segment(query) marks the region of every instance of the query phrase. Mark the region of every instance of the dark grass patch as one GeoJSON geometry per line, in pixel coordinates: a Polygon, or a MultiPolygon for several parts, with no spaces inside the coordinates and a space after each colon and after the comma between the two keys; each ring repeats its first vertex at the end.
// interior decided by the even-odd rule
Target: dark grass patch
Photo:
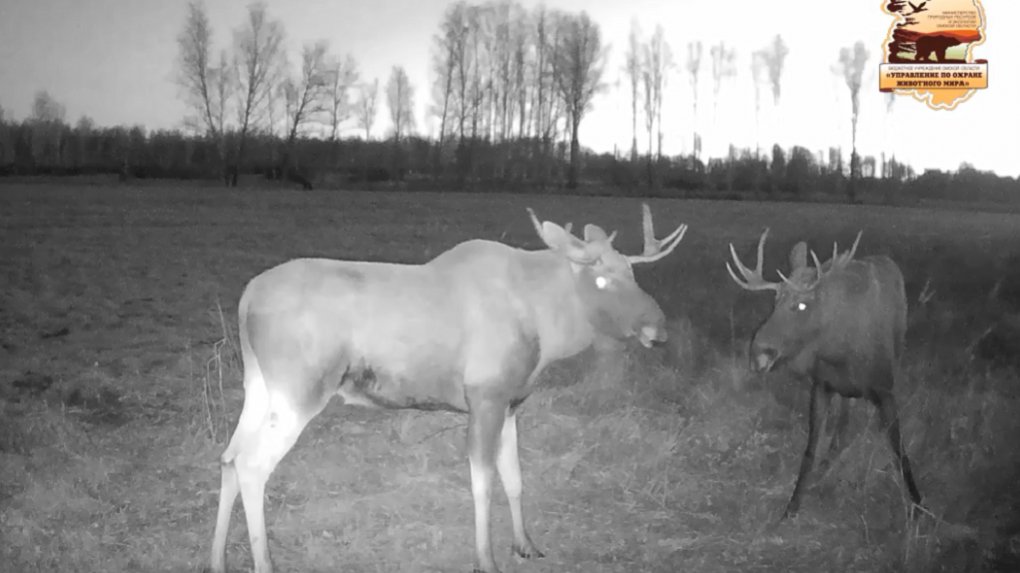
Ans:
{"type": "MultiPolygon", "coordinates": [[[[650,199],[660,231],[684,221],[692,228],[669,260],[635,269],[639,281],[668,312],[670,341],[660,349],[607,345],[550,368],[521,412],[520,427],[529,526],[546,559],[532,562],[509,558],[510,518],[498,487],[493,506],[496,558],[506,571],[964,571],[1008,567],[1017,554],[1017,482],[1020,391],[1014,371],[969,348],[1017,306],[1019,248],[1017,215],[923,209],[650,199]],[[764,226],[772,227],[765,268],[770,277],[798,239],[827,254],[835,239],[845,246],[864,228],[859,254],[888,253],[903,266],[911,306],[908,348],[897,390],[907,446],[922,493],[934,515],[915,530],[904,519],[902,492],[872,408],[863,402],[852,407],[851,445],[804,498],[801,518],[778,526],[774,522],[791,491],[806,436],[807,387],[780,373],[761,378],[747,374],[746,341],[771,307],[770,297],[741,292],[724,270],[729,241],[746,257],[764,226]]],[[[196,571],[207,559],[219,485],[218,458],[243,402],[236,349],[236,302],[246,281],[269,266],[302,255],[420,263],[465,239],[486,237],[531,249],[540,247],[523,207],[531,205],[542,218],[621,230],[616,243],[625,252],[641,251],[638,200],[547,196],[334,193],[324,194],[175,189],[69,189],[36,185],[0,189],[0,212],[10,215],[0,233],[0,259],[9,287],[0,292],[0,522],[5,535],[0,561],[18,570],[196,571]]],[[[449,413],[373,412],[331,406],[309,426],[268,485],[267,511],[271,547],[280,570],[445,571],[469,568],[473,554],[472,510],[462,417],[449,413]]],[[[234,570],[250,565],[243,511],[236,507],[228,551],[234,570]]]]}

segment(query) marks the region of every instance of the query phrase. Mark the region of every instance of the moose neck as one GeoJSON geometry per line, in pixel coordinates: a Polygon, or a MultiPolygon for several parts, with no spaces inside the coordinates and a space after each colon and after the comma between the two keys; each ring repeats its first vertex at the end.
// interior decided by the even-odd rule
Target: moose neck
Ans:
{"type": "Polygon", "coordinates": [[[543,364],[571,357],[587,349],[594,342],[595,332],[589,318],[590,314],[578,292],[576,272],[571,263],[551,251],[534,251],[526,254],[533,264],[524,264],[524,279],[538,286],[533,289],[525,289],[531,299],[529,304],[533,310],[532,318],[534,329],[539,339],[543,364]]]}

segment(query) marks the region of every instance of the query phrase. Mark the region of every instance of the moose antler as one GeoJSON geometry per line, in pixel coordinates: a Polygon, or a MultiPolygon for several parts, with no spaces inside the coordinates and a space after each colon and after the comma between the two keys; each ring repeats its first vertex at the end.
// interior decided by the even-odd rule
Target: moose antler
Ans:
{"type": "Polygon", "coordinates": [[[529,207],[525,207],[530,216],[530,218],[539,237],[544,240],[545,236],[542,224],[537,217],[534,211],[529,207]]]}
{"type": "MultiPolygon", "coordinates": [[[[743,280],[737,276],[728,262],[726,264],[727,269],[735,282],[744,289],[753,291],[766,290],[774,290],[778,292],[782,288],[782,283],[766,281],[763,277],[763,268],[764,244],[770,228],[766,228],[760,237],[757,250],[757,261],[755,269],[752,271],[742,264],[738,256],[732,243],[730,243],[730,249],[733,260],[743,278],[743,280]]],[[[790,281],[783,277],[785,282],[790,284],[790,281]]]]}
{"type": "Polygon", "coordinates": [[[834,251],[827,270],[823,272],[823,266],[814,251],[810,251],[816,270],[816,277],[811,283],[806,285],[795,282],[786,277],[781,271],[776,270],[783,282],[770,282],[765,280],[762,273],[763,257],[763,248],[769,230],[767,227],[761,236],[758,244],[756,268],[752,271],[742,264],[732,244],[729,245],[733,259],[744,280],[739,279],[727,261],[727,268],[731,276],[737,284],[747,290],[780,290],[784,283],[792,289],[801,292],[808,291],[816,287],[823,277],[843,268],[852,260],[862,235],[862,231],[858,233],[857,237],[850,251],[840,254],[836,243],[834,243],[834,251]]]}
{"type": "Polygon", "coordinates": [[[642,203],[643,221],[644,249],[641,255],[630,256],[626,257],[631,264],[648,263],[654,262],[670,254],[676,247],[684,236],[688,227],[686,224],[682,224],[668,236],[660,240],[656,239],[654,235],[654,227],[650,208],[647,203],[642,203]]]}
{"type": "MultiPolygon", "coordinates": [[[[536,231],[540,237],[544,237],[544,232],[542,229],[542,223],[538,219],[535,213],[530,207],[526,207],[536,231]]],[[[572,226],[572,222],[567,222],[563,227],[567,234],[571,234],[572,226]]]]}
{"type": "Polygon", "coordinates": [[[811,252],[817,271],[816,281],[810,286],[813,287],[824,276],[844,268],[852,261],[864,230],[859,231],[853,244],[850,250],[841,254],[838,251],[838,245],[834,241],[833,250],[833,254],[829,262],[829,269],[823,273],[822,266],[813,250],[811,252]]]}

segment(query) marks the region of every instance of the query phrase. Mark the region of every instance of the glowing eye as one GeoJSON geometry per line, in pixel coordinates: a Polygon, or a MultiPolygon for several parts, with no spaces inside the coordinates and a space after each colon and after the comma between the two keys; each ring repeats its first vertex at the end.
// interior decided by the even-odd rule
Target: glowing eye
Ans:
{"type": "Polygon", "coordinates": [[[595,280],[595,283],[598,289],[605,289],[608,285],[609,280],[602,276],[597,276],[595,280]]]}
{"type": "Polygon", "coordinates": [[[798,302],[797,308],[799,311],[803,311],[807,309],[808,305],[806,303],[802,302],[800,302],[799,304],[798,302]]]}

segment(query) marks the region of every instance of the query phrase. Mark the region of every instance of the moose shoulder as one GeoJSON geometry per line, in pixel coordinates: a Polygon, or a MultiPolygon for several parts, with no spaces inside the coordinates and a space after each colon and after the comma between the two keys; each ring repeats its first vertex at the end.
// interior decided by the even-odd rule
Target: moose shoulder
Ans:
{"type": "Polygon", "coordinates": [[[636,283],[631,264],[655,262],[674,250],[688,228],[683,224],[661,241],[655,238],[650,209],[643,205],[644,253],[632,256],[621,255],[613,246],[614,236],[589,223],[582,240],[551,221],[541,223],[529,209],[534,228],[548,248],[530,252],[492,241],[468,240],[422,265],[298,258],[261,273],[249,282],[239,302],[239,334],[244,370],[245,398],[238,424],[221,459],[221,490],[210,565],[216,573],[225,571],[227,531],[237,494],[242,495],[255,573],[272,571],[263,507],[266,481],[306,426],[336,394],[346,403],[381,408],[447,409],[468,414],[468,453],[475,515],[476,570],[497,573],[490,540],[490,503],[494,479],[498,473],[509,502],[514,536],[513,551],[523,557],[542,557],[526,531],[522,507],[522,484],[517,443],[516,412],[545,366],[584,351],[598,337],[635,338],[647,347],[666,338],[665,317],[657,303],[636,283]]]}
{"type": "MultiPolygon", "coordinates": [[[[780,282],[765,281],[762,269],[767,228],[758,242],[756,269],[752,270],[742,264],[731,243],[730,251],[740,277],[727,262],[729,274],[742,288],[753,291],[772,290],[776,295],[773,313],[756,332],[750,345],[750,368],[763,373],[781,365],[811,382],[809,436],[795,486],[783,518],[797,513],[806,480],[812,469],[819,439],[824,431],[833,395],[849,398],[864,398],[876,406],[912,502],[920,507],[921,497],[914,482],[908,458],[902,447],[894,389],[898,361],[903,353],[907,307],[902,274],[898,266],[886,255],[853,258],[861,237],[859,232],[850,252],[840,253],[834,244],[832,258],[822,264],[812,250],[813,267],[808,262],[808,249],[804,242],[797,243],[789,253],[790,277],[779,272],[780,282]]],[[[847,402],[843,399],[824,466],[843,450],[848,419],[847,402]]]]}

